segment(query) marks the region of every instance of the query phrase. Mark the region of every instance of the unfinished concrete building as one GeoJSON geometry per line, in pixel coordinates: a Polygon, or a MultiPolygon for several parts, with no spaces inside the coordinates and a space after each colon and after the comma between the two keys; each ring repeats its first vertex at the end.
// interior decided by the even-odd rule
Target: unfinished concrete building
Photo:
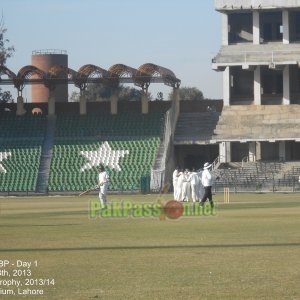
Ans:
{"type": "Polygon", "coordinates": [[[222,14],[222,44],[218,54],[212,60],[212,68],[223,73],[223,91],[224,107],[213,136],[214,141],[219,142],[219,153],[221,162],[242,161],[245,157],[248,161],[265,160],[280,160],[285,161],[300,160],[300,4],[300,0],[215,0],[215,9],[222,14]]]}

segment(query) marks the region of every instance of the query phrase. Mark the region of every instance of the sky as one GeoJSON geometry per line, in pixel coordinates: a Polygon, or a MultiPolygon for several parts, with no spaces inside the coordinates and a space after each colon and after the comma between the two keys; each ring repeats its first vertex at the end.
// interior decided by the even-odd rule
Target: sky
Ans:
{"type": "MultiPolygon", "coordinates": [[[[211,69],[211,60],[217,53],[221,45],[221,15],[214,10],[214,0],[62,0],[1,0],[0,5],[4,20],[4,24],[7,29],[6,36],[10,41],[9,45],[16,46],[14,56],[7,61],[7,67],[16,73],[24,66],[31,64],[32,51],[46,49],[58,49],[67,50],[69,67],[75,70],[86,64],[94,64],[106,69],[115,64],[121,63],[136,68],[145,63],[153,63],[172,70],[181,81],[181,87],[196,87],[203,92],[205,98],[222,99],[222,74],[211,69]]],[[[154,97],[160,90],[167,99],[171,89],[163,84],[151,83],[149,90],[154,97]]],[[[31,86],[24,88],[23,97],[30,98],[31,86]]],[[[79,90],[69,85],[69,94],[74,90],[79,90]]]]}

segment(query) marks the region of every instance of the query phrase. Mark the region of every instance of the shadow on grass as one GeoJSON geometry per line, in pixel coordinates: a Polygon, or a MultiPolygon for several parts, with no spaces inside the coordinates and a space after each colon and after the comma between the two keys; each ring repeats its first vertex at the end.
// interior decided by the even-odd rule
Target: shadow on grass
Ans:
{"type": "Polygon", "coordinates": [[[0,252],[33,252],[37,251],[41,252],[41,251],[45,252],[50,251],[48,252],[63,251],[103,251],[110,250],[108,251],[117,250],[152,250],[159,249],[157,250],[166,249],[191,249],[196,248],[194,249],[200,248],[198,249],[205,248],[233,248],[268,247],[300,247],[300,242],[296,243],[266,243],[244,244],[218,244],[196,245],[165,245],[133,246],[120,246],[86,247],[81,247],[59,248],[22,248],[18,249],[16,248],[6,249],[0,248],[0,252]]]}

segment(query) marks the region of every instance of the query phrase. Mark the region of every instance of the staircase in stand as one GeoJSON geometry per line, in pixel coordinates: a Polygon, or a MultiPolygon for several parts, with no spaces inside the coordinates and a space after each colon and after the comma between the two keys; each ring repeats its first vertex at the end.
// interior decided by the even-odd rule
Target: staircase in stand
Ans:
{"type": "Polygon", "coordinates": [[[37,193],[46,193],[47,191],[49,175],[52,155],[52,151],[54,139],[55,129],[56,120],[56,116],[48,116],[47,119],[47,127],[43,144],[41,157],[37,181],[36,190],[37,193]]]}

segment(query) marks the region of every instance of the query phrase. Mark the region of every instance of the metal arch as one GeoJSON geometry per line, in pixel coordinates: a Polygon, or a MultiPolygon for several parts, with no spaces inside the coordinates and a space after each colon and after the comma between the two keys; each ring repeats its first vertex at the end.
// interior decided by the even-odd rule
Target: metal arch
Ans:
{"type": "Polygon", "coordinates": [[[163,80],[164,84],[170,86],[175,87],[179,87],[180,83],[180,80],[176,78],[176,76],[171,70],[161,66],[150,63],[148,63],[141,65],[138,69],[139,73],[138,75],[143,77],[144,76],[151,78],[156,77],[161,77],[163,80]]]}
{"type": "Polygon", "coordinates": [[[0,68],[0,85],[14,84],[20,93],[25,84],[43,84],[49,88],[54,88],[56,84],[74,84],[82,90],[86,88],[88,83],[103,83],[107,85],[113,86],[119,83],[133,83],[146,91],[150,83],[163,83],[177,89],[180,85],[180,79],[176,78],[175,74],[170,70],[154,64],[148,63],[139,67],[139,69],[135,69],[122,64],[118,64],[111,66],[109,71],[106,70],[91,64],[84,65],[77,72],[67,67],[58,65],[52,67],[47,73],[34,66],[29,65],[24,67],[20,70],[15,78],[1,79],[1,72],[7,74],[11,77],[14,77],[14,73],[5,67],[0,68]],[[32,74],[37,75],[37,78],[30,78],[32,74]]]}
{"type": "Polygon", "coordinates": [[[70,80],[75,81],[77,77],[77,72],[65,66],[61,65],[54,65],[48,70],[47,77],[45,81],[45,86],[46,86],[50,89],[54,89],[57,82],[61,82],[61,80],[66,80],[67,83],[70,80]]]}
{"type": "Polygon", "coordinates": [[[121,77],[126,77],[133,78],[137,76],[138,70],[123,64],[116,64],[112,66],[108,69],[108,71],[110,76],[112,77],[116,76],[121,77]]]}
{"type": "Polygon", "coordinates": [[[147,75],[153,76],[157,76],[158,73],[161,77],[169,76],[175,78],[176,78],[175,74],[170,70],[166,68],[150,63],[146,63],[146,64],[141,65],[138,70],[142,73],[149,74],[147,75]]]}
{"type": "Polygon", "coordinates": [[[66,78],[72,80],[74,80],[77,76],[77,72],[65,66],[61,65],[54,65],[48,70],[47,77],[52,79],[66,78]]]}
{"type": "Polygon", "coordinates": [[[16,78],[16,74],[9,69],[5,66],[4,65],[0,65],[0,79],[2,74],[5,75],[7,75],[10,79],[14,80],[16,78]]]}
{"type": "Polygon", "coordinates": [[[90,78],[104,78],[104,79],[109,77],[109,72],[106,70],[98,66],[91,64],[87,64],[82,66],[81,66],[77,74],[78,74],[76,80],[74,80],[75,86],[79,87],[82,90],[86,89],[88,80],[90,78]]]}
{"type": "Polygon", "coordinates": [[[123,64],[116,64],[112,66],[108,69],[108,70],[110,78],[110,85],[113,86],[117,87],[119,83],[119,78],[124,78],[131,79],[135,84],[135,80],[138,70],[123,64]]]}
{"type": "Polygon", "coordinates": [[[23,67],[18,71],[17,78],[21,80],[24,80],[30,78],[33,74],[37,75],[40,79],[44,79],[46,77],[46,73],[40,69],[32,65],[28,65],[23,67]]]}
{"type": "Polygon", "coordinates": [[[24,82],[25,80],[30,78],[33,75],[37,75],[41,80],[45,80],[46,76],[46,73],[40,69],[32,65],[29,65],[22,67],[19,71],[15,79],[14,80],[14,84],[16,88],[17,88],[19,92],[23,90],[24,86],[24,82]]]}
{"type": "Polygon", "coordinates": [[[79,78],[87,78],[96,76],[97,77],[104,78],[109,77],[108,71],[98,66],[91,64],[87,64],[80,67],[80,69],[78,71],[79,78]]]}

